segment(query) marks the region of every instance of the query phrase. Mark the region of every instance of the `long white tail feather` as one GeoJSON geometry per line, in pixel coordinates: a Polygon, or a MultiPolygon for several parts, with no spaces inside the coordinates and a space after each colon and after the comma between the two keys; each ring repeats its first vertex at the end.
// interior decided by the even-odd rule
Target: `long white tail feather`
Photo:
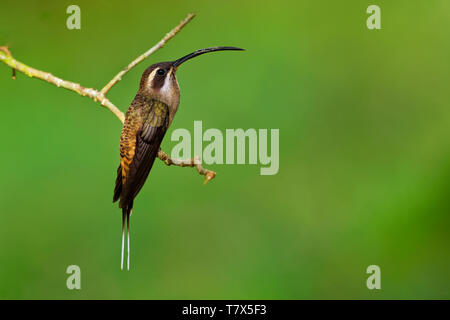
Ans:
{"type": "Polygon", "coordinates": [[[130,266],[130,235],[128,230],[128,238],[127,243],[128,247],[127,260],[127,270],[129,270],[130,266]]]}
{"type": "Polygon", "coordinates": [[[124,229],[122,232],[122,243],[121,258],[121,270],[123,270],[124,253],[124,248],[125,234],[124,229]]]}
{"type": "Polygon", "coordinates": [[[131,213],[130,211],[130,215],[127,216],[127,249],[127,270],[129,270],[130,266],[130,238],[129,221],[131,213]]]}
{"type": "Polygon", "coordinates": [[[124,250],[125,234],[125,226],[124,224],[125,220],[123,215],[122,222],[122,242],[121,259],[121,270],[123,270],[124,254],[124,250]]]}
{"type": "Polygon", "coordinates": [[[128,214],[124,209],[122,217],[122,237],[121,258],[121,270],[123,270],[124,263],[125,245],[125,221],[127,225],[127,270],[131,269],[130,268],[130,230],[129,223],[130,225],[129,218],[130,220],[131,210],[128,214]]]}

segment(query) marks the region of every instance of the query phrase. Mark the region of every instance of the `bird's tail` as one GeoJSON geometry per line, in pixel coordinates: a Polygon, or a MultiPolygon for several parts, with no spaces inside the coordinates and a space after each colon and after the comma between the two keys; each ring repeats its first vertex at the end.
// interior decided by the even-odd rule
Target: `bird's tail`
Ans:
{"type": "Polygon", "coordinates": [[[129,270],[130,266],[130,227],[129,229],[130,223],[130,216],[132,212],[132,208],[133,204],[131,203],[131,204],[126,206],[122,208],[122,241],[121,262],[121,269],[123,270],[124,259],[124,255],[125,233],[125,223],[126,221],[127,229],[127,270],[129,270]]]}

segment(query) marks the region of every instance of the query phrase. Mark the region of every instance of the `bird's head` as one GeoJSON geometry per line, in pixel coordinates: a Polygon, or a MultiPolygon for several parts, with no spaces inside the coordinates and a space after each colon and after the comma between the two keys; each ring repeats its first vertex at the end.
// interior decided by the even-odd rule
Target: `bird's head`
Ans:
{"type": "Polygon", "coordinates": [[[213,47],[204,49],[200,49],[181,58],[174,61],[157,63],[152,65],[144,71],[141,80],[139,91],[144,96],[156,99],[165,103],[170,106],[178,106],[179,100],[179,88],[176,76],[176,72],[179,66],[186,61],[203,54],[216,51],[233,50],[244,50],[244,49],[233,47],[225,47],[221,46],[219,47],[213,47]]]}

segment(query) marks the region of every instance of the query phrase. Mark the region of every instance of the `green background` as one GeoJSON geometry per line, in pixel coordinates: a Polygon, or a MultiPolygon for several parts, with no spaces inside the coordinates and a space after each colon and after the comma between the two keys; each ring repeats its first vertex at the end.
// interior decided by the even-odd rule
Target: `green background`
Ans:
{"type": "Polygon", "coordinates": [[[2,3],[0,11],[0,44],[9,44],[14,57],[31,66],[98,90],[131,60],[149,48],[191,11],[198,16],[161,50],[127,74],[107,96],[124,111],[136,93],[141,73],[152,63],[174,59],[199,48],[218,45],[232,45],[247,48],[246,52],[214,53],[188,62],[177,72],[182,95],[179,111],[162,146],[168,152],[177,142],[170,142],[170,133],[177,128],[193,129],[193,120],[203,120],[203,128],[275,128],[280,130],[280,170],[276,176],[260,176],[258,165],[212,165],[218,177],[204,187],[202,178],[191,168],[167,167],[158,160],[136,201],[132,221],[132,271],[120,271],[121,211],[111,202],[119,152],[120,122],[108,111],[87,98],[19,73],[13,82],[10,68],[0,64],[1,157],[0,202],[0,298],[39,299],[61,298],[66,299],[98,298],[115,299],[259,299],[450,298],[450,195],[450,116],[449,101],[450,67],[450,1],[234,1],[18,1],[2,3]],[[72,3],[81,6],[81,30],[66,29],[66,7],[72,3]],[[72,264],[81,266],[81,291],[66,289],[66,267],[72,264]],[[366,289],[366,268],[373,264],[381,266],[381,291],[366,289]],[[380,5],[382,30],[368,30],[366,8],[371,4],[380,5]]]}

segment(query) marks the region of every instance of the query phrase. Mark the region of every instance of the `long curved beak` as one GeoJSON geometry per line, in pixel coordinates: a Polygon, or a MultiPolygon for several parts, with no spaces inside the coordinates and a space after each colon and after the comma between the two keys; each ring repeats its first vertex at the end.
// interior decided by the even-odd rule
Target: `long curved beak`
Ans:
{"type": "Polygon", "coordinates": [[[235,47],[219,46],[217,47],[213,47],[202,49],[200,49],[181,58],[173,62],[173,67],[176,68],[180,65],[186,61],[203,54],[216,51],[222,51],[229,50],[242,51],[246,49],[244,49],[235,47]]]}

